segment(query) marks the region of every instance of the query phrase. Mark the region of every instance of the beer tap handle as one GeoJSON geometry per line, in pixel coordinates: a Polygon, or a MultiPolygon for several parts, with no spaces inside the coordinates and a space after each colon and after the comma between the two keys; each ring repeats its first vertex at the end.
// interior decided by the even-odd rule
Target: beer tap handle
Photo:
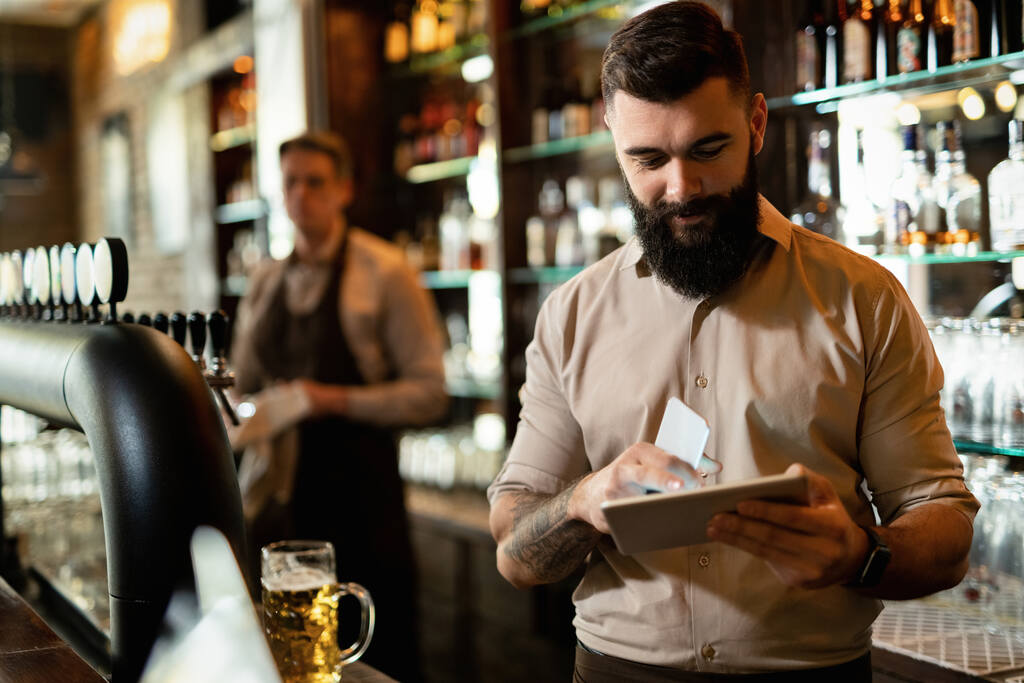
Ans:
{"type": "Polygon", "coordinates": [[[205,370],[204,349],[205,351],[207,333],[206,326],[206,317],[201,312],[195,311],[188,316],[188,327],[191,340],[192,356],[201,369],[205,370]]]}
{"type": "Polygon", "coordinates": [[[135,323],[135,317],[132,312],[128,311],[123,313],[120,318],[122,323],[135,323]]]}
{"type": "Polygon", "coordinates": [[[152,320],[151,316],[147,313],[141,313],[138,317],[136,321],[137,324],[149,327],[153,326],[152,325],[152,320]]]}
{"type": "Polygon", "coordinates": [[[154,328],[162,333],[167,334],[169,329],[169,320],[167,315],[163,312],[159,312],[154,315],[152,323],[154,328]]]}
{"type": "Polygon", "coordinates": [[[226,359],[227,332],[228,330],[228,320],[226,315],[223,311],[219,310],[213,312],[209,315],[207,320],[211,345],[212,354],[215,361],[226,359]]]}
{"type": "Polygon", "coordinates": [[[180,312],[174,312],[171,316],[169,321],[173,339],[183,347],[185,348],[187,332],[187,323],[185,315],[180,312]]]}

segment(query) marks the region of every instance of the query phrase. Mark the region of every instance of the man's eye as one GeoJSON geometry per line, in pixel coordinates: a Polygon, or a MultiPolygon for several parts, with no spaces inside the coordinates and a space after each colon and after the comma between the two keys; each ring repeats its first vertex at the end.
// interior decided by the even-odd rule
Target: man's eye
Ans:
{"type": "Polygon", "coordinates": [[[649,158],[642,158],[636,160],[636,164],[642,168],[656,168],[663,164],[663,157],[651,157],[649,158]]]}
{"type": "Polygon", "coordinates": [[[713,159],[719,156],[726,145],[720,145],[714,147],[697,149],[693,153],[693,157],[704,160],[713,159]]]}

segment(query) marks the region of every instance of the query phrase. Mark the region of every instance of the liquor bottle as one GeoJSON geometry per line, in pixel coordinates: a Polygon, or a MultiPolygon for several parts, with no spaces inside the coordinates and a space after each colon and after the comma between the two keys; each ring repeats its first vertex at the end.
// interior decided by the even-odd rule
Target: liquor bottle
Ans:
{"type": "Polygon", "coordinates": [[[1024,121],[1012,119],[1009,123],[1009,152],[1008,157],[995,166],[989,174],[988,183],[991,239],[993,251],[1009,251],[1024,248],[1024,224],[1020,220],[1020,216],[1024,215],[1024,121]]]}
{"type": "Polygon", "coordinates": [[[897,36],[897,53],[896,64],[898,73],[908,73],[920,70],[924,67],[925,61],[927,34],[925,15],[922,0],[910,0],[897,36]]]}
{"type": "Polygon", "coordinates": [[[932,177],[926,166],[927,154],[917,147],[917,125],[910,125],[903,128],[904,150],[902,154],[902,168],[890,191],[890,208],[886,226],[886,245],[888,250],[898,253],[908,252],[912,255],[921,255],[927,251],[929,241],[933,242],[938,229],[939,218],[932,177]]]}
{"type": "Polygon", "coordinates": [[[876,78],[881,79],[898,73],[897,58],[898,33],[904,21],[905,15],[905,0],[879,0],[882,4],[879,10],[879,24],[876,43],[876,78]]]}
{"type": "Polygon", "coordinates": [[[438,49],[438,39],[439,25],[438,8],[436,0],[418,0],[411,16],[411,39],[410,44],[412,52],[418,54],[432,53],[438,49]]]}
{"type": "Polygon", "coordinates": [[[830,159],[831,133],[826,129],[815,129],[810,133],[808,149],[808,194],[804,201],[794,209],[791,219],[796,224],[835,240],[842,241],[841,218],[841,207],[833,196],[830,159]]]}
{"type": "Polygon", "coordinates": [[[955,21],[953,35],[953,50],[952,59],[954,63],[967,61],[981,56],[981,47],[979,19],[977,8],[972,0],[954,0],[954,9],[955,21]]]}
{"type": "Polygon", "coordinates": [[[840,59],[842,52],[842,32],[841,27],[847,16],[846,9],[846,0],[826,0],[824,16],[824,40],[822,44],[822,85],[826,88],[835,88],[842,82],[842,65],[840,59]]]}
{"type": "Polygon", "coordinates": [[[935,0],[928,36],[928,70],[932,71],[952,63],[954,33],[956,21],[952,0],[935,0]]]}
{"type": "Polygon", "coordinates": [[[872,201],[868,192],[868,178],[864,161],[863,130],[859,129],[856,132],[857,158],[856,167],[848,185],[843,187],[843,196],[849,199],[843,202],[845,215],[843,222],[843,231],[849,247],[865,255],[874,256],[882,251],[884,240],[884,213],[872,201]]]}
{"type": "Polygon", "coordinates": [[[983,34],[982,40],[988,40],[990,44],[989,56],[995,56],[1022,51],[1022,22],[1024,22],[1024,3],[1017,0],[991,0],[989,13],[990,19],[987,33],[983,34]]]}
{"type": "Polygon", "coordinates": [[[874,75],[877,24],[875,7],[872,0],[852,0],[847,6],[848,14],[842,26],[844,49],[844,58],[843,79],[845,83],[861,82],[872,79],[874,75]]]}
{"type": "Polygon", "coordinates": [[[822,87],[822,50],[825,34],[824,18],[820,10],[821,4],[813,0],[807,0],[804,13],[799,21],[795,34],[796,78],[796,90],[801,91],[810,91],[822,87]]]}
{"type": "MultiPolygon", "coordinates": [[[[936,155],[934,187],[937,203],[940,209],[940,224],[936,243],[941,248],[944,244],[955,255],[967,255],[967,250],[976,249],[980,238],[982,197],[980,184],[976,178],[967,172],[960,125],[958,121],[937,123],[937,128],[941,137],[941,148],[936,155]]],[[[948,249],[937,249],[944,252],[948,249]]]]}
{"type": "Polygon", "coordinates": [[[393,19],[387,26],[385,32],[385,58],[388,63],[397,63],[405,61],[409,55],[410,44],[409,21],[410,9],[407,3],[396,3],[394,10],[393,19]]]}

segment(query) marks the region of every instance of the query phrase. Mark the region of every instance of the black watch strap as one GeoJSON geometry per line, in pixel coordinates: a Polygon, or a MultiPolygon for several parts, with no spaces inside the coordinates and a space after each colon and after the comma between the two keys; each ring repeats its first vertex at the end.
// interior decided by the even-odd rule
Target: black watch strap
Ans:
{"type": "Polygon", "coordinates": [[[861,526],[868,538],[869,545],[865,560],[852,581],[846,585],[857,588],[864,588],[876,586],[880,583],[883,574],[890,561],[892,553],[890,549],[872,527],[861,526]]]}

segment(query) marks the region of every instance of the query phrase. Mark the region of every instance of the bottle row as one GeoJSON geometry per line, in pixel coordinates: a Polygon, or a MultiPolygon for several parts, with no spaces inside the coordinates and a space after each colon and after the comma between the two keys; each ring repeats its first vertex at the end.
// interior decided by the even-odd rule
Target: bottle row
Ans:
{"type": "Polygon", "coordinates": [[[1008,448],[1024,448],[1024,365],[1019,361],[1024,354],[1024,325],[1020,321],[1005,319],[984,320],[945,318],[930,324],[929,329],[934,346],[945,374],[941,398],[948,424],[955,437],[1008,448]]]}
{"type": "Polygon", "coordinates": [[[398,133],[393,162],[396,174],[403,177],[415,165],[467,157],[476,156],[486,131],[494,122],[496,113],[487,92],[473,92],[461,98],[445,91],[435,91],[424,96],[419,111],[405,114],[398,120],[398,133]]]}
{"type": "Polygon", "coordinates": [[[485,489],[495,477],[503,464],[505,455],[505,420],[497,413],[483,413],[476,416],[472,425],[462,426],[444,430],[427,430],[406,432],[399,439],[399,471],[404,481],[438,487],[442,489],[461,488],[485,489]]]}
{"type": "Polygon", "coordinates": [[[410,55],[424,55],[447,49],[485,31],[487,18],[487,0],[418,0],[414,3],[400,2],[395,4],[391,20],[385,29],[384,52],[385,60],[390,63],[400,63],[409,59],[410,55]]]}
{"type": "Polygon", "coordinates": [[[1021,51],[1022,19],[1022,2],[1018,0],[809,0],[795,32],[795,73],[797,90],[813,90],[923,70],[933,70],[950,64],[1021,51]]]}
{"type": "Polygon", "coordinates": [[[538,213],[527,219],[525,226],[527,265],[535,268],[551,266],[567,267],[588,265],[595,262],[627,241],[633,233],[633,215],[624,200],[621,179],[617,176],[607,176],[596,180],[583,176],[571,176],[565,181],[564,189],[556,179],[550,178],[544,181],[537,200],[538,213]]]}
{"type": "MultiPolygon", "coordinates": [[[[981,251],[985,232],[982,219],[983,195],[981,184],[967,171],[959,121],[938,122],[935,129],[940,141],[934,160],[934,173],[928,168],[928,154],[922,144],[922,130],[919,124],[904,126],[901,131],[903,146],[898,173],[889,186],[887,195],[880,198],[868,188],[873,180],[865,165],[867,146],[863,129],[856,130],[856,161],[843,203],[836,201],[832,187],[830,158],[831,133],[826,128],[811,132],[808,153],[808,197],[791,212],[793,221],[869,255],[881,253],[901,253],[916,256],[932,253],[969,256],[981,251]]],[[[1024,228],[1018,219],[1024,210],[1024,121],[1012,120],[1009,124],[1009,154],[988,173],[989,240],[992,250],[1008,252],[1024,248],[1024,228]]]]}

